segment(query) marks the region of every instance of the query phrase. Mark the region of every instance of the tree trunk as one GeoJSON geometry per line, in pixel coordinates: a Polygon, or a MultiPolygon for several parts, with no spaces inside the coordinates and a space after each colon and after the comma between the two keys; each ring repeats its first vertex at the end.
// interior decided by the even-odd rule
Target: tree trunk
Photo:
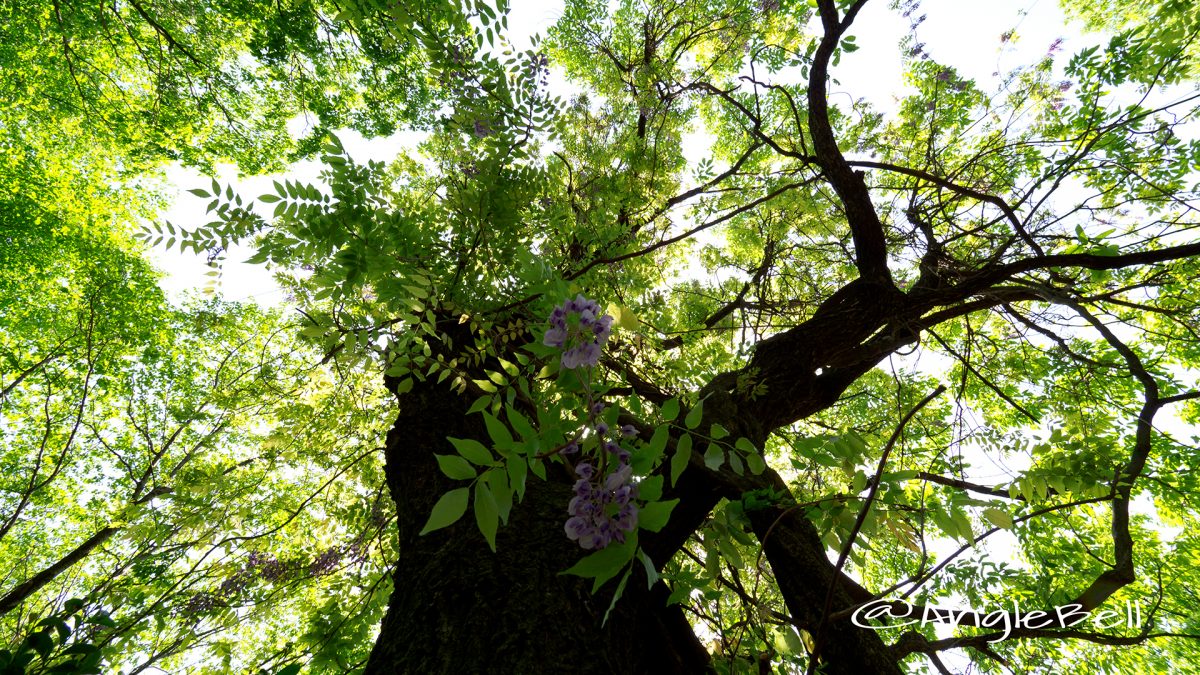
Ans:
{"type": "Polygon", "coordinates": [[[530,477],[524,501],[514,505],[509,523],[499,529],[496,554],[490,551],[469,512],[455,525],[418,537],[435,501],[454,485],[440,473],[433,455],[455,452],[445,437],[476,438],[486,443],[487,436],[479,415],[466,415],[467,402],[444,385],[426,382],[399,397],[400,413],[386,443],[386,477],[397,507],[400,555],[394,575],[395,587],[366,673],[695,673],[709,671],[708,656],[687,623],[679,606],[665,607],[667,591],[661,582],[648,591],[642,571],[638,568],[604,626],[600,625],[616,582],[593,596],[590,581],[561,574],[585,553],[567,539],[563,529],[571,492],[569,479],[543,481],[530,477]]]}
{"type": "MultiPolygon", "coordinates": [[[[548,481],[529,477],[524,501],[512,507],[509,524],[500,526],[495,554],[489,549],[470,512],[452,526],[419,536],[435,502],[449,490],[466,484],[443,476],[433,455],[456,453],[446,437],[472,438],[490,446],[482,416],[466,414],[470,400],[430,380],[398,396],[399,416],[387,437],[385,474],[396,507],[399,548],[392,595],[366,673],[696,673],[713,671],[708,656],[678,606],[666,607],[668,590],[662,582],[647,590],[643,569],[636,563],[623,595],[604,624],[615,581],[593,596],[590,580],[560,574],[586,554],[563,531],[574,480],[559,463],[547,463],[548,481]]],[[[834,569],[812,524],[785,502],[750,516],[795,624],[819,636],[822,668],[831,675],[901,672],[891,652],[875,631],[825,617],[864,599],[866,592],[834,569]]],[[[661,567],[701,524],[722,496],[736,500],[745,492],[767,488],[791,496],[785,482],[771,470],[757,476],[709,469],[696,453],[668,496],[681,499],[665,529],[640,540],[650,557],[661,567]]],[[[767,413],[745,414],[748,403],[730,396],[726,375],[705,386],[705,418],[763,446],[769,429],[758,422],[767,413]]],[[[860,362],[836,373],[788,393],[788,413],[798,419],[828,406],[871,362],[860,362]]],[[[450,320],[445,325],[452,342],[463,343],[471,337],[450,320]]],[[[763,371],[787,368],[770,362],[763,371]]],[[[386,378],[390,390],[395,391],[396,379],[386,378]]],[[[770,347],[759,356],[771,357],[770,347]]]]}

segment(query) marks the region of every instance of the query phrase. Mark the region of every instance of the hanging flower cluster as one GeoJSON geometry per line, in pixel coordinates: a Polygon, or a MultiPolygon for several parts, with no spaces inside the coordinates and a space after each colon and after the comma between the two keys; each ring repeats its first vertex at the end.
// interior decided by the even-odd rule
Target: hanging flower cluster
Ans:
{"type": "MultiPolygon", "coordinates": [[[[580,378],[588,405],[588,423],[596,434],[595,457],[580,462],[574,467],[578,478],[574,487],[574,495],[568,506],[569,517],[564,528],[568,537],[586,550],[606,548],[613,540],[624,543],[626,534],[637,529],[637,488],[629,461],[632,454],[620,444],[621,440],[635,438],[638,432],[629,424],[613,432],[601,417],[606,405],[594,399],[587,376],[582,374],[580,378]]],[[[564,369],[589,368],[597,364],[603,346],[611,332],[612,316],[600,314],[599,304],[578,294],[575,299],[567,301],[553,310],[543,344],[565,350],[561,358],[564,369]]],[[[565,455],[580,453],[580,442],[576,439],[566,444],[560,452],[565,455]]]]}
{"type": "MultiPolygon", "coordinates": [[[[613,466],[608,474],[600,473],[592,462],[580,462],[575,468],[578,479],[574,487],[575,496],[571,500],[568,507],[569,518],[565,524],[566,535],[585,549],[599,549],[605,547],[614,540],[624,543],[626,534],[637,527],[637,486],[632,479],[632,469],[629,464],[630,452],[610,437],[608,425],[602,420],[594,425],[599,449],[603,450],[598,462],[602,466],[613,466]]],[[[593,419],[603,409],[603,403],[592,405],[589,414],[593,419]]],[[[631,426],[621,428],[621,435],[627,438],[637,434],[631,426]]]]}
{"type": "Polygon", "coordinates": [[[239,601],[238,597],[256,577],[268,582],[281,582],[304,576],[305,570],[311,578],[333,574],[345,559],[358,564],[367,560],[367,552],[362,544],[355,542],[345,546],[334,546],[326,550],[309,563],[305,563],[303,559],[281,560],[272,555],[255,551],[250,553],[243,567],[222,582],[215,591],[201,591],[192,595],[184,605],[184,612],[190,614],[205,612],[218,607],[228,607],[239,601]]]}
{"type": "Polygon", "coordinates": [[[574,369],[583,366],[590,367],[597,364],[603,346],[611,332],[612,317],[606,314],[601,316],[599,305],[595,301],[586,299],[581,293],[573,300],[568,300],[554,309],[549,319],[550,327],[544,336],[543,343],[547,346],[565,349],[561,357],[563,368],[574,369]]]}

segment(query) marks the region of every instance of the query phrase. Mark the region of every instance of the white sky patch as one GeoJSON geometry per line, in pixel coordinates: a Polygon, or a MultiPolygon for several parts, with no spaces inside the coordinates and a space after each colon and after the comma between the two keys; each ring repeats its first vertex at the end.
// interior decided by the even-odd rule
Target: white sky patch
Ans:
{"type": "MultiPolygon", "coordinates": [[[[1066,31],[1057,3],[1042,0],[1031,3],[964,3],[951,0],[927,0],[918,11],[929,16],[917,34],[933,58],[958,68],[965,76],[975,78],[986,91],[998,78],[994,75],[1014,65],[1034,63],[1053,41],[1069,32],[1075,38],[1078,31],[1066,31]],[[1017,38],[1001,44],[1000,35],[1016,26],[1017,38]]],[[[860,50],[844,54],[839,65],[832,69],[831,100],[836,104],[849,102],[851,95],[865,98],[885,114],[904,93],[900,41],[908,32],[908,21],[881,1],[866,6],[851,29],[860,50]]],[[[252,300],[266,306],[286,301],[265,266],[243,263],[253,252],[251,245],[234,245],[224,262],[219,291],[227,300],[252,300]]],[[[167,181],[176,187],[176,196],[161,218],[189,230],[212,220],[204,211],[208,201],[186,193],[189,188],[207,189],[211,180],[195,171],[172,164],[166,172],[167,181]]],[[[530,49],[535,33],[544,36],[563,13],[563,2],[551,0],[514,2],[509,17],[508,41],[517,50],[530,49]]],[[[211,270],[202,257],[159,248],[152,249],[151,256],[166,273],[163,284],[171,298],[179,300],[185,293],[204,288],[211,270]]],[[[425,136],[407,131],[386,139],[368,139],[348,129],[338,134],[348,152],[358,161],[389,161],[405,149],[413,149],[425,136]]],[[[285,174],[238,179],[232,166],[219,166],[218,181],[231,185],[246,198],[272,191],[272,180],[287,179],[307,183],[315,182],[321,165],[313,160],[295,164],[285,174]]],[[[710,155],[714,137],[705,129],[696,129],[685,136],[684,155],[691,165],[710,155]]],[[[566,80],[561,69],[552,68],[550,90],[565,99],[581,90],[566,80]]],[[[310,124],[300,115],[288,127],[297,136],[304,135],[310,124]]],[[[712,231],[702,243],[715,243],[718,232],[712,231]]]]}
{"type": "MultiPolygon", "coordinates": [[[[211,191],[212,178],[216,179],[222,187],[229,185],[245,200],[252,200],[263,194],[275,192],[273,182],[288,180],[306,184],[317,184],[324,165],[316,160],[306,160],[292,164],[287,172],[272,175],[239,177],[233,165],[219,164],[216,177],[208,177],[196,170],[173,163],[165,171],[166,181],[175,187],[175,196],[170,206],[159,218],[190,231],[213,220],[213,215],[205,211],[210,200],[188,193],[192,189],[211,191]]],[[[250,242],[232,245],[222,266],[218,292],[222,298],[231,301],[253,301],[263,306],[278,306],[287,300],[266,265],[245,263],[256,251],[250,242]]],[[[174,247],[169,251],[160,246],[150,249],[150,258],[165,273],[161,283],[169,298],[177,302],[189,294],[202,292],[212,279],[206,257],[174,247]]],[[[358,163],[377,161],[389,162],[404,152],[415,152],[414,148],[427,137],[423,132],[404,131],[387,138],[366,138],[354,130],[342,130],[336,133],[347,153],[358,163]]],[[[269,219],[272,210],[261,203],[255,211],[269,219]]],[[[303,133],[302,117],[296,117],[295,129],[303,133]]]]}

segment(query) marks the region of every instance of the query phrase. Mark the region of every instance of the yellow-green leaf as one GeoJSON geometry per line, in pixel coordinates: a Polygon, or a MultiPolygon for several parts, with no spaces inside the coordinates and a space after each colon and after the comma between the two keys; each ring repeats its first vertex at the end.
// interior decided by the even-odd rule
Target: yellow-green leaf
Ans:
{"type": "Polygon", "coordinates": [[[444,494],[433,507],[429,518],[419,534],[422,535],[448,526],[456,522],[465,514],[469,495],[469,488],[464,487],[452,490],[444,494]]]}
{"type": "Polygon", "coordinates": [[[1011,515],[1005,511],[997,508],[987,508],[983,510],[982,515],[986,520],[997,527],[1007,530],[1013,529],[1013,520],[1011,515]]]}

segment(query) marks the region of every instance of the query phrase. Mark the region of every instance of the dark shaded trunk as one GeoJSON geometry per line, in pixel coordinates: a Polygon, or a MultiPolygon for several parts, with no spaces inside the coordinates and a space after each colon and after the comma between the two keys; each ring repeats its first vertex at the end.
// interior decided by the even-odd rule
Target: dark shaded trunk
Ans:
{"type": "MultiPolygon", "coordinates": [[[[711,670],[708,656],[678,606],[666,607],[667,588],[661,583],[648,590],[639,564],[605,625],[600,626],[616,582],[593,596],[590,580],[560,574],[585,555],[563,532],[573,480],[561,465],[550,463],[547,482],[530,476],[524,501],[512,507],[510,522],[499,529],[496,554],[489,549],[470,511],[454,526],[418,537],[436,501],[448,490],[468,484],[443,477],[433,455],[456,453],[446,437],[472,438],[490,446],[481,415],[466,415],[471,397],[454,394],[447,385],[424,382],[398,397],[399,415],[386,441],[386,478],[396,506],[400,554],[395,573],[395,587],[367,673],[419,672],[424,673],[696,673],[711,670]]],[[[643,533],[642,546],[660,568],[687,540],[721,498],[738,499],[746,492],[768,489],[785,496],[777,505],[749,515],[795,624],[820,637],[822,666],[828,674],[900,673],[894,656],[875,631],[826,618],[865,599],[867,592],[833,567],[814,527],[793,504],[787,484],[772,470],[757,476],[707,468],[698,453],[693,453],[688,467],[668,496],[681,499],[667,526],[657,534],[643,533]]],[[[819,342],[799,350],[784,338],[763,342],[756,361],[766,373],[791,372],[801,381],[788,388],[774,384],[770,393],[753,402],[738,397],[735,374],[720,375],[703,389],[706,423],[715,422],[763,447],[771,426],[761,420],[798,419],[827,407],[887,349],[857,360],[837,352],[837,343],[819,342]],[[806,361],[839,364],[834,371],[815,378],[806,361]]],[[[843,295],[858,298],[849,289],[817,314],[845,327],[848,313],[866,322],[868,313],[844,311],[843,295]]],[[[443,323],[454,343],[469,340],[455,320],[443,323]]],[[[821,322],[808,322],[814,336],[829,337],[821,322]]]]}
{"type": "Polygon", "coordinates": [[[832,621],[826,615],[827,605],[830,614],[843,610],[866,598],[850,596],[854,586],[837,571],[827,557],[816,528],[798,510],[779,507],[749,513],[754,533],[762,542],[790,614],[798,625],[803,626],[819,645],[819,661],[825,666],[821,672],[830,675],[858,675],[865,672],[880,675],[903,673],[892,652],[875,631],[857,626],[848,620],[832,621]]]}
{"type": "MultiPolygon", "coordinates": [[[[893,653],[875,630],[859,627],[847,619],[831,620],[826,618],[872,598],[871,594],[834,567],[815,527],[795,504],[787,485],[779,475],[769,468],[760,475],[733,472],[726,465],[717,470],[710,469],[695,452],[686,470],[669,496],[681,499],[666,529],[642,541],[652,557],[661,561],[669,557],[701,523],[722,496],[734,501],[749,492],[771,491],[785,497],[775,505],[747,512],[752,530],[760,542],[794,625],[819,638],[821,672],[830,675],[897,675],[902,672],[893,653]]],[[[766,436],[750,417],[741,415],[735,402],[721,389],[724,378],[718,377],[705,390],[705,423],[717,422],[735,435],[745,435],[762,448],[766,436]]],[[[807,401],[812,410],[819,410],[837,395],[823,392],[807,401]]],[[[804,399],[791,402],[803,406],[804,399]]]]}
{"type": "Polygon", "coordinates": [[[418,537],[435,501],[449,489],[466,483],[447,480],[438,470],[433,454],[453,454],[447,436],[487,440],[480,416],[464,414],[469,402],[443,385],[421,383],[399,398],[400,414],[386,441],[386,477],[397,507],[400,555],[395,572],[395,589],[366,673],[697,673],[708,669],[708,656],[688,625],[679,606],[665,607],[666,590],[661,583],[648,592],[642,571],[637,569],[604,627],[600,625],[616,582],[592,596],[589,581],[561,574],[585,553],[565,537],[563,526],[571,493],[568,477],[544,482],[530,476],[524,503],[514,505],[508,526],[501,526],[494,555],[476,527],[471,510],[454,526],[418,537]]]}

